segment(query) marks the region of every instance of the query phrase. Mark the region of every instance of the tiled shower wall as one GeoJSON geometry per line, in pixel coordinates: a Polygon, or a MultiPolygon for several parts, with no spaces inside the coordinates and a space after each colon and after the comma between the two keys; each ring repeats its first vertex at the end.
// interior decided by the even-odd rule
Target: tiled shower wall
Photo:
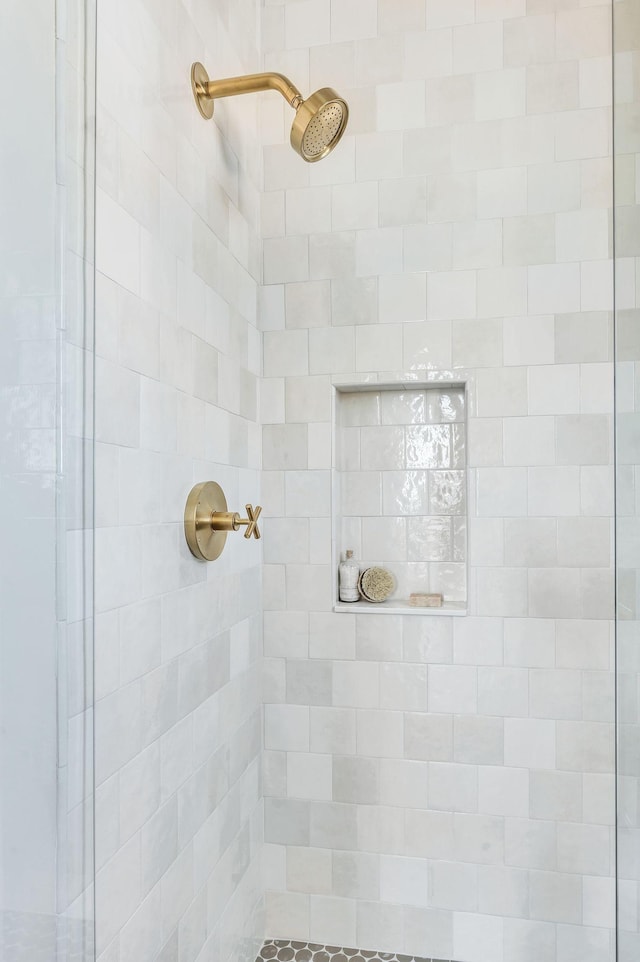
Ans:
{"type": "Polygon", "coordinates": [[[96,418],[96,932],[100,962],[254,960],[263,935],[260,857],[263,823],[259,770],[262,735],[258,665],[261,652],[260,545],[235,536],[214,566],[192,558],[184,540],[182,517],[187,494],[194,482],[214,480],[223,485],[231,511],[259,501],[260,436],[257,419],[260,337],[256,325],[257,286],[260,275],[258,101],[253,97],[216,107],[216,122],[204,123],[191,95],[189,70],[196,58],[222,76],[253,71],[258,61],[258,5],[252,0],[107,2],[98,4],[97,389],[96,418]]]}
{"type": "Polygon", "coordinates": [[[473,962],[605,959],[612,953],[613,899],[612,499],[611,418],[612,413],[610,211],[610,4],[577,0],[295,0],[264,5],[265,65],[288,73],[306,90],[332,84],[352,105],[349,132],[333,155],[318,165],[302,165],[284,141],[288,115],[273,102],[273,142],[265,147],[263,330],[265,560],[267,935],[473,962]],[[330,521],[331,377],[375,380],[382,372],[421,378],[439,374],[468,384],[469,616],[456,618],[333,613],[330,521]]]}

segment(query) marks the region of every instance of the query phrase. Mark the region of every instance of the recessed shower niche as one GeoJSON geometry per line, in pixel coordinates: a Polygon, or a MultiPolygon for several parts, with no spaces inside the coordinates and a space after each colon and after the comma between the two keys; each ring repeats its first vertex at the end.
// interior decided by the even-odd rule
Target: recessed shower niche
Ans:
{"type": "Polygon", "coordinates": [[[382,566],[393,574],[397,586],[389,599],[381,603],[339,601],[337,576],[334,610],[430,615],[465,614],[467,599],[467,477],[466,454],[466,395],[464,383],[397,383],[335,384],[333,522],[335,572],[347,549],[352,549],[362,571],[371,566],[382,566]],[[442,594],[443,607],[414,607],[409,600],[412,594],[442,594]]]}

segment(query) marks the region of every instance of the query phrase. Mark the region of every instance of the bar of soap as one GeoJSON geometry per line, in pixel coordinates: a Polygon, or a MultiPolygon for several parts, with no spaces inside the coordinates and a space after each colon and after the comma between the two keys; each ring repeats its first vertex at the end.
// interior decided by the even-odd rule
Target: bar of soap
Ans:
{"type": "Polygon", "coordinates": [[[443,595],[439,593],[411,593],[409,599],[410,606],[419,607],[443,607],[443,595]]]}

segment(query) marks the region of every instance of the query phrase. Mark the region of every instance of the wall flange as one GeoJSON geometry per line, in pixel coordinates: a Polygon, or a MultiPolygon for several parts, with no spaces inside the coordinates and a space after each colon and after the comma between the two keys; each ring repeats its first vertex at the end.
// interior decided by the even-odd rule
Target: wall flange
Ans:
{"type": "Polygon", "coordinates": [[[204,66],[199,62],[192,63],[191,74],[191,82],[193,94],[198,109],[202,117],[208,120],[213,117],[214,109],[214,100],[207,95],[207,85],[209,82],[209,76],[204,66]]]}

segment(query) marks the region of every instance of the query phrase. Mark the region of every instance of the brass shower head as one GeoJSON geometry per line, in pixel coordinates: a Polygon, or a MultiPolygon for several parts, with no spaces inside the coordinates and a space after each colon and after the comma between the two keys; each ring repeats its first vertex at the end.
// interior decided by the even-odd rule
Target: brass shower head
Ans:
{"type": "Polygon", "coordinates": [[[197,62],[192,65],[191,74],[192,89],[198,110],[205,119],[210,119],[213,115],[215,100],[219,98],[268,90],[278,90],[296,112],[291,129],[290,142],[298,154],[307,162],[316,162],[327,156],[341,139],[348,121],[348,104],[331,88],[322,88],[303,100],[301,93],[284,75],[277,73],[262,73],[214,81],[210,81],[203,64],[197,62]]]}
{"type": "Polygon", "coordinates": [[[348,119],[348,105],[333,88],[326,87],[320,89],[311,95],[297,107],[291,130],[290,140],[294,149],[308,162],[316,162],[327,156],[339,141],[346,127],[348,119]]]}

